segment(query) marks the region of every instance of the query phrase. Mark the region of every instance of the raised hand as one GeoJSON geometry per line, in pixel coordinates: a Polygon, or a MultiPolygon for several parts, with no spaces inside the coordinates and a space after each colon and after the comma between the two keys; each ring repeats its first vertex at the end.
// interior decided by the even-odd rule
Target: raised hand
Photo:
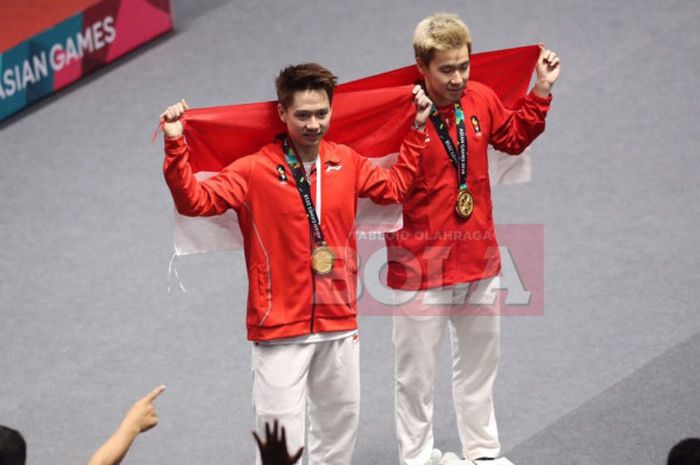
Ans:
{"type": "Polygon", "coordinates": [[[417,85],[412,90],[414,97],[414,102],[416,106],[416,113],[414,121],[414,126],[418,128],[424,127],[432,109],[433,103],[427,95],[421,86],[417,85]]]}
{"type": "Polygon", "coordinates": [[[163,131],[167,137],[178,137],[182,135],[183,129],[182,123],[178,119],[190,108],[184,98],[177,103],[170,106],[163,112],[159,116],[160,120],[164,122],[163,127],[163,131]]]}
{"type": "Polygon", "coordinates": [[[134,429],[139,433],[147,431],[157,425],[158,421],[156,410],[153,403],[158,396],[165,390],[165,386],[161,385],[153,390],[143,398],[139,400],[134,404],[126,415],[123,421],[123,425],[134,429]]]}
{"type": "Polygon", "coordinates": [[[125,416],[121,424],[108,440],[94,453],[88,465],[118,465],[126,455],[132,443],[139,434],[153,428],[158,422],[157,416],[153,402],[166,388],[162,385],[156,388],[143,398],[137,401],[131,408],[125,416]]]}
{"type": "Polygon", "coordinates": [[[291,458],[287,449],[285,428],[281,426],[281,435],[278,439],[278,421],[275,419],[271,432],[269,423],[265,424],[266,441],[262,442],[256,432],[252,433],[259,447],[261,457],[262,465],[291,465],[295,463],[301,458],[303,451],[302,446],[291,458]]]}
{"type": "Polygon", "coordinates": [[[561,66],[559,58],[556,53],[551,50],[545,48],[545,44],[539,44],[540,52],[537,62],[536,71],[537,76],[534,89],[537,94],[544,97],[548,95],[559,76],[561,66]]]}

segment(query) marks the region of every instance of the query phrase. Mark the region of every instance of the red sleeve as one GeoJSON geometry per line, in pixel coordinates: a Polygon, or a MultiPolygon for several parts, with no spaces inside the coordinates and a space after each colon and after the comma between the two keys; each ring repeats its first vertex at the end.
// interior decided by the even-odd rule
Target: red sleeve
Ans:
{"type": "Polygon", "coordinates": [[[490,140],[491,145],[496,149],[506,153],[516,155],[521,153],[545,130],[545,118],[549,109],[552,96],[543,98],[531,92],[519,102],[518,106],[514,111],[506,108],[495,93],[489,88],[486,93],[492,119],[492,128],[490,140]]]}
{"type": "Polygon", "coordinates": [[[359,197],[368,197],[378,204],[401,203],[411,189],[415,180],[419,165],[419,159],[426,145],[426,133],[411,128],[401,145],[397,162],[389,169],[373,165],[369,159],[357,154],[357,161],[356,190],[359,197]]]}
{"type": "Polygon", "coordinates": [[[183,137],[176,138],[165,138],[165,157],[163,170],[166,182],[171,192],[177,210],[180,214],[188,216],[210,216],[222,214],[229,208],[237,209],[245,201],[247,194],[250,169],[249,157],[243,157],[225,168],[218,174],[204,181],[198,181],[193,174],[189,161],[189,149],[183,137]]]}

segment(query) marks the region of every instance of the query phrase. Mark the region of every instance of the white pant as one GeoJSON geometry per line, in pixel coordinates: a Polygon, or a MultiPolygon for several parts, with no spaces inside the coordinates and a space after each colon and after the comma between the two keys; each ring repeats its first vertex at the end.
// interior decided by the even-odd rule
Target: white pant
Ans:
{"type": "MultiPolygon", "coordinates": [[[[418,292],[412,301],[401,306],[394,317],[393,336],[395,355],[395,418],[401,465],[423,465],[429,461],[433,445],[433,393],[437,360],[447,326],[450,333],[452,357],[452,387],[459,434],[464,456],[472,460],[481,457],[496,457],[501,453],[493,407],[492,390],[499,360],[500,320],[498,303],[482,307],[478,314],[457,314],[468,306],[470,311],[491,299],[493,289],[499,286],[498,277],[473,283],[475,287],[466,304],[462,304],[469,289],[469,283],[418,292]]],[[[405,301],[408,294],[404,291],[394,291],[397,302],[405,301]]]]}
{"type": "MultiPolygon", "coordinates": [[[[305,420],[308,400],[309,429],[308,434],[308,447],[305,451],[310,465],[350,465],[355,442],[359,411],[360,392],[359,375],[359,342],[357,337],[347,337],[342,339],[313,343],[303,343],[272,345],[254,344],[252,360],[253,374],[253,401],[258,435],[264,440],[265,422],[271,423],[276,419],[286,430],[287,447],[291,456],[304,444],[305,420]]],[[[260,464],[259,452],[256,452],[256,463],[260,464]]]]}

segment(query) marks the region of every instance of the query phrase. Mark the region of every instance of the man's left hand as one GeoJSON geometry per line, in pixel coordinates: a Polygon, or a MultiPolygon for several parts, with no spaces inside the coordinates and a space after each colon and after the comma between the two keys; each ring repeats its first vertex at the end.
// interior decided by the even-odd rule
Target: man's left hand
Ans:
{"type": "Polygon", "coordinates": [[[545,48],[544,44],[539,44],[540,52],[537,62],[536,71],[537,77],[534,89],[535,93],[541,97],[547,97],[550,93],[553,86],[559,76],[561,66],[559,58],[556,53],[551,50],[545,48]]]}

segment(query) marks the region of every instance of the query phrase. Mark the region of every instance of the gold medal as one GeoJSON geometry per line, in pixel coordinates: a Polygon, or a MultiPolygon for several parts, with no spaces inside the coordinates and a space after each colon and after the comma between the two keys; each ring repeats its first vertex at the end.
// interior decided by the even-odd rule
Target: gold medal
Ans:
{"type": "Polygon", "coordinates": [[[474,202],[472,194],[466,189],[463,189],[459,191],[455,209],[457,214],[464,219],[468,219],[472,215],[474,208],[474,202]]]}
{"type": "Polygon", "coordinates": [[[330,248],[325,245],[321,245],[314,248],[312,252],[311,263],[312,268],[317,274],[324,275],[330,273],[334,266],[335,257],[330,248]]]}

